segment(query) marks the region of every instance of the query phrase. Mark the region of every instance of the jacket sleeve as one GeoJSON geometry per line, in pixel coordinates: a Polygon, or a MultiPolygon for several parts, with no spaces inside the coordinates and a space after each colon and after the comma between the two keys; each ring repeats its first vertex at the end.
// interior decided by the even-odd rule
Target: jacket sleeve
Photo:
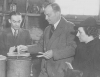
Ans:
{"type": "Polygon", "coordinates": [[[0,55],[2,55],[7,56],[7,52],[9,52],[9,48],[7,46],[6,48],[5,40],[6,36],[2,33],[4,32],[0,33],[0,55]]]}
{"type": "Polygon", "coordinates": [[[60,40],[61,43],[57,43],[61,46],[57,47],[59,48],[53,49],[53,56],[54,60],[65,59],[63,58],[68,58],[72,57],[75,53],[75,49],[77,46],[74,40],[74,38],[75,36],[70,33],[72,32],[67,33],[69,32],[66,31],[61,35],[60,40]]]}
{"type": "Polygon", "coordinates": [[[32,43],[32,39],[31,39],[29,31],[27,29],[27,33],[25,34],[27,34],[26,39],[26,45],[31,45],[32,43]]]}

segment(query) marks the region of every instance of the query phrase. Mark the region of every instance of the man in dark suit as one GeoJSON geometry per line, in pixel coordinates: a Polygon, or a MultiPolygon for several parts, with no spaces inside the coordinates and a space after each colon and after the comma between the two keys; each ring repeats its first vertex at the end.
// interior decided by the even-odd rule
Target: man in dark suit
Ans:
{"type": "Polygon", "coordinates": [[[39,40],[41,41],[36,45],[30,46],[24,46],[20,45],[19,48],[20,52],[21,51],[29,50],[27,51],[31,53],[36,53],[41,54],[36,56],[39,57],[43,57],[42,62],[41,68],[41,72],[39,76],[40,77],[64,77],[64,70],[66,70],[65,67],[66,67],[66,63],[65,63],[66,61],[71,62],[73,60],[73,56],[75,53],[76,44],[74,40],[74,35],[71,33],[74,32],[74,25],[73,23],[68,21],[63,17],[61,15],[61,10],[58,4],[54,3],[53,3],[49,5],[45,8],[44,13],[46,16],[46,18],[50,25],[45,29],[44,34],[43,41],[39,40]],[[52,27],[54,27],[54,31],[53,32],[52,27]],[[54,33],[51,33],[52,32],[54,33]]]}
{"type": "Polygon", "coordinates": [[[10,49],[10,51],[14,51],[16,46],[19,45],[27,45],[31,44],[31,40],[30,35],[28,30],[25,30],[20,28],[22,20],[22,17],[19,13],[13,12],[10,14],[9,24],[10,22],[11,26],[12,27],[3,29],[2,33],[0,35],[0,53],[1,55],[5,55],[6,56],[9,51],[10,49]]]}

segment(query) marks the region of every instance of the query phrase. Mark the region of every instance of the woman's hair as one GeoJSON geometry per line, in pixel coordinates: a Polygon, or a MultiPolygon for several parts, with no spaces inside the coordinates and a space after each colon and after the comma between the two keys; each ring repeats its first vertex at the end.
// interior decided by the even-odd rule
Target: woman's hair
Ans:
{"type": "Polygon", "coordinates": [[[83,28],[85,32],[88,36],[93,36],[95,38],[96,36],[97,38],[99,34],[98,29],[99,26],[97,25],[96,20],[92,17],[88,17],[88,18],[81,22],[80,21],[79,27],[83,27],[83,28]]]}
{"type": "Polygon", "coordinates": [[[88,36],[93,36],[95,38],[99,36],[98,28],[94,26],[86,26],[88,27],[83,27],[83,28],[85,32],[88,36]]]}

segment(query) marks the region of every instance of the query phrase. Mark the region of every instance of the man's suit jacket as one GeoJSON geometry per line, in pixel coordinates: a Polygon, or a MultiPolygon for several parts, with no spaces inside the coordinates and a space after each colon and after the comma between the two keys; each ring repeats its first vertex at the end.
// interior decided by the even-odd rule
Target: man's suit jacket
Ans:
{"type": "Polygon", "coordinates": [[[46,69],[46,71],[43,75],[43,72],[40,75],[40,77],[62,77],[64,76],[64,72],[63,70],[65,69],[66,63],[64,62],[68,61],[71,62],[73,58],[73,56],[75,53],[76,43],[74,41],[74,35],[71,33],[74,32],[74,28],[73,30],[74,24],[68,21],[62,17],[56,29],[50,39],[50,36],[49,38],[51,27],[52,26],[49,26],[45,29],[44,34],[44,38],[43,40],[45,41],[41,41],[40,39],[40,43],[38,45],[32,46],[31,46],[28,48],[31,53],[43,52],[43,48],[44,48],[44,52],[49,51],[47,50],[52,50],[53,52],[53,57],[51,59],[47,60],[43,59],[41,69],[42,67],[42,72],[43,70],[45,71],[46,69]],[[41,43],[44,42],[43,44],[41,43]]]}
{"type": "Polygon", "coordinates": [[[28,30],[23,29],[19,29],[18,34],[16,37],[16,39],[14,36],[12,32],[11,28],[8,28],[4,29],[0,35],[0,53],[1,55],[5,55],[6,56],[9,51],[9,48],[13,46],[22,45],[27,45],[31,44],[31,40],[30,35],[28,30]]]}

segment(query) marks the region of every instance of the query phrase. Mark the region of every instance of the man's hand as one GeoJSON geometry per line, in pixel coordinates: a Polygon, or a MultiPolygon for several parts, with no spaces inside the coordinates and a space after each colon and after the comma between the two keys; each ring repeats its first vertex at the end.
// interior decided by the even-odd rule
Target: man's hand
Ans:
{"type": "Polygon", "coordinates": [[[24,45],[21,45],[17,46],[18,53],[19,53],[23,52],[28,51],[28,47],[24,45]]]}
{"type": "Polygon", "coordinates": [[[15,51],[16,47],[14,46],[9,48],[9,53],[13,53],[15,51]]]}
{"type": "Polygon", "coordinates": [[[37,57],[46,57],[44,58],[49,59],[53,57],[53,51],[51,50],[46,51],[48,52],[42,53],[44,52],[40,52],[38,53],[42,55],[38,55],[37,57]]]}

